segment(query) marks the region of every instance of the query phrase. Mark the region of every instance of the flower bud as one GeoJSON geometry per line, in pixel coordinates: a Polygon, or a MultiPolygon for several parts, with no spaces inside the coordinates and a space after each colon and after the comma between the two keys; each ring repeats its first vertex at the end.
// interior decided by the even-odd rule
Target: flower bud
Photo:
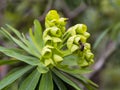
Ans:
{"type": "Polygon", "coordinates": [[[89,64],[90,65],[94,63],[94,60],[92,59],[90,59],[89,64]]]}
{"type": "Polygon", "coordinates": [[[56,12],[58,11],[52,10],[51,11],[50,10],[46,16],[45,20],[45,24],[46,28],[56,25],[52,22],[58,20],[59,18],[59,14],[56,12]]]}
{"type": "Polygon", "coordinates": [[[42,49],[42,52],[41,53],[44,58],[50,58],[52,56],[52,52],[50,48],[46,46],[42,49]]]}
{"type": "Polygon", "coordinates": [[[50,28],[49,28],[45,29],[45,31],[43,33],[43,39],[47,36],[49,35],[50,37],[49,32],[50,34],[50,28]]]}
{"type": "Polygon", "coordinates": [[[86,42],[86,38],[82,35],[75,35],[71,37],[67,40],[67,46],[70,51],[73,52],[80,48],[80,43],[78,42],[85,43],[86,42]]]}
{"type": "Polygon", "coordinates": [[[51,27],[50,30],[50,34],[53,36],[57,37],[61,37],[62,33],[60,29],[56,27],[51,27]]]}
{"type": "Polygon", "coordinates": [[[51,64],[53,65],[54,63],[52,59],[50,57],[49,59],[45,59],[44,63],[46,67],[47,66],[51,64]]]}
{"type": "Polygon", "coordinates": [[[43,38],[45,44],[50,45],[52,45],[53,41],[52,40],[52,36],[51,38],[48,34],[47,36],[43,38]]]}
{"type": "Polygon", "coordinates": [[[86,43],[84,44],[85,48],[84,46],[85,50],[90,50],[91,49],[91,45],[88,43],[86,43]]]}
{"type": "Polygon", "coordinates": [[[68,49],[72,49],[71,48],[73,44],[74,38],[74,36],[70,37],[67,41],[67,45],[68,49]]]}
{"type": "Polygon", "coordinates": [[[85,60],[84,56],[83,58],[82,56],[78,62],[79,66],[84,67],[89,65],[89,63],[85,60]]]}
{"type": "Polygon", "coordinates": [[[66,20],[68,20],[68,18],[60,18],[59,21],[60,25],[65,26],[66,24],[66,20]]]}
{"type": "Polygon", "coordinates": [[[45,24],[46,29],[47,28],[55,26],[55,23],[52,21],[46,21],[45,24]]]}
{"type": "Polygon", "coordinates": [[[60,62],[64,59],[62,57],[56,54],[55,55],[54,53],[53,58],[56,63],[59,62],[60,62]]]}
{"type": "Polygon", "coordinates": [[[74,28],[78,34],[84,34],[87,30],[87,26],[83,24],[78,24],[74,26],[76,28],[74,28]]]}
{"type": "Polygon", "coordinates": [[[70,50],[72,52],[74,52],[79,49],[79,46],[74,44],[73,44],[70,50]]]}
{"type": "Polygon", "coordinates": [[[48,15],[47,13],[45,20],[46,18],[46,22],[47,20],[50,21],[56,19],[57,21],[60,17],[56,10],[52,10],[48,12],[48,15]]]}
{"type": "Polygon", "coordinates": [[[80,37],[80,41],[84,43],[86,42],[86,37],[82,35],[78,35],[76,36],[80,37]]]}
{"type": "Polygon", "coordinates": [[[74,43],[78,45],[80,40],[80,37],[78,36],[76,36],[74,40],[74,43]]]}
{"type": "Polygon", "coordinates": [[[71,27],[67,30],[67,34],[68,33],[73,36],[76,35],[76,32],[73,25],[72,27],[71,27]]]}
{"type": "Polygon", "coordinates": [[[62,42],[62,40],[61,39],[56,37],[52,37],[53,42],[56,43],[62,42]]]}
{"type": "Polygon", "coordinates": [[[90,33],[86,32],[83,34],[86,38],[89,38],[90,37],[90,33]]]}
{"type": "Polygon", "coordinates": [[[78,45],[79,45],[79,42],[85,43],[86,41],[86,37],[85,37],[82,35],[75,35],[73,36],[74,38],[74,43],[78,45]]]}
{"type": "Polygon", "coordinates": [[[86,58],[89,62],[89,60],[94,58],[94,54],[90,52],[87,52],[86,54],[86,58]]]}

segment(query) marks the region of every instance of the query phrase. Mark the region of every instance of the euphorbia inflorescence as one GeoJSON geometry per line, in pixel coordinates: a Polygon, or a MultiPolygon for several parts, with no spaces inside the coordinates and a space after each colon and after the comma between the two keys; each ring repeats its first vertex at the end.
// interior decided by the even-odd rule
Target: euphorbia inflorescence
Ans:
{"type": "MultiPolygon", "coordinates": [[[[91,47],[89,43],[87,43],[87,40],[90,35],[87,31],[87,26],[83,24],[77,24],[67,29],[66,28],[66,21],[69,19],[60,17],[56,10],[50,10],[46,16],[45,21],[45,29],[43,33],[42,34],[42,29],[40,24],[38,20],[35,20],[34,23],[34,33],[31,28],[29,31],[29,38],[27,38],[23,35],[25,34],[20,34],[18,31],[11,27],[12,26],[7,25],[8,28],[13,31],[18,38],[17,40],[15,37],[14,37],[7,31],[3,28],[0,29],[2,29],[1,31],[4,35],[5,33],[7,37],[10,38],[19,46],[26,52],[28,53],[25,57],[27,56],[27,60],[23,58],[18,57],[21,55],[21,52],[18,52],[20,55],[15,55],[13,53],[9,53],[11,50],[9,50],[6,48],[0,47],[1,48],[0,51],[11,57],[21,60],[31,65],[37,66],[39,72],[42,73],[47,73],[51,68],[56,67],[58,68],[63,67],[63,68],[67,66],[67,68],[70,68],[76,66],[79,68],[86,67],[93,63],[94,54],[91,52],[91,47]],[[68,59],[72,56],[72,58],[68,59]],[[5,51],[7,50],[8,52],[5,51]],[[31,56],[32,54],[32,58],[31,56]],[[69,63],[70,62],[72,63],[69,63]]],[[[17,52],[13,50],[11,51],[14,51],[15,53],[17,52]]]]}
{"type": "Polygon", "coordinates": [[[87,43],[87,40],[90,35],[87,31],[87,26],[83,24],[78,24],[74,26],[71,27],[67,30],[65,26],[66,26],[66,22],[67,18],[61,18],[57,12],[58,11],[52,10],[50,11],[49,11],[45,19],[45,28],[46,28],[44,32],[43,33],[43,38],[45,45],[42,50],[42,59],[45,65],[46,66],[48,67],[52,65],[52,66],[56,66],[57,64],[61,64],[62,60],[64,63],[64,57],[68,56],[69,55],[76,55],[79,59],[77,62],[78,66],[82,67],[89,66],[93,61],[94,56],[92,52],[91,51],[91,47],[89,43],[87,43]]]}
{"type": "Polygon", "coordinates": [[[31,27],[29,30],[29,34],[27,38],[23,33],[21,34],[20,32],[9,25],[6,25],[7,28],[2,27],[0,31],[5,36],[19,46],[20,47],[12,48],[8,48],[0,46],[0,51],[8,56],[13,57],[11,58],[15,60],[3,60],[3,62],[0,62],[0,64],[4,64],[5,61],[7,65],[8,64],[11,63],[24,62],[25,67],[15,69],[4,79],[0,81],[0,90],[1,90],[12,83],[23,75],[23,81],[22,83],[20,79],[20,85],[19,90],[34,90],[39,88],[39,90],[48,90],[53,90],[58,88],[60,90],[67,90],[66,86],[64,85],[68,84],[70,85],[77,90],[82,90],[80,86],[81,86],[82,83],[88,90],[94,90],[92,86],[96,87],[98,86],[83,76],[84,75],[81,75],[92,71],[85,67],[87,67],[93,63],[94,62],[93,60],[94,56],[92,52],[91,51],[91,47],[87,40],[88,39],[90,35],[87,31],[87,26],[83,24],[78,24],[66,29],[66,24],[67,18],[61,18],[57,12],[58,11],[52,10],[51,9],[46,16],[45,21],[45,28],[44,32],[42,32],[42,28],[38,20],[35,20],[34,23],[33,32],[31,27]],[[12,34],[7,30],[8,29],[13,32],[12,34]]]}

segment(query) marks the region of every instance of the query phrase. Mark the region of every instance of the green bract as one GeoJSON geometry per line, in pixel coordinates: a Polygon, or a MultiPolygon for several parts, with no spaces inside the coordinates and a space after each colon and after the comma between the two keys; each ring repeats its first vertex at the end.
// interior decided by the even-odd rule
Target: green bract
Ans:
{"type": "Polygon", "coordinates": [[[0,90],[12,83],[17,79],[19,78],[27,72],[31,70],[32,71],[30,75],[24,80],[22,84],[20,84],[20,89],[18,90],[35,90],[35,88],[39,88],[39,90],[48,90],[53,90],[54,86],[53,83],[53,79],[54,81],[59,89],[59,90],[63,90],[60,88],[64,87],[64,90],[66,90],[64,85],[63,82],[65,82],[70,85],[77,90],[81,90],[80,86],[76,84],[77,83],[72,81],[74,76],[74,79],[78,78],[80,83],[82,83],[87,86],[87,88],[91,90],[91,86],[88,84],[93,84],[95,87],[96,85],[82,76],[83,73],[87,73],[90,71],[86,68],[94,62],[93,57],[94,59],[94,55],[91,51],[91,47],[87,40],[90,35],[87,31],[87,26],[83,24],[78,24],[69,28],[67,31],[66,26],[66,22],[67,18],[61,18],[57,12],[58,11],[52,10],[51,9],[46,16],[45,21],[45,29],[42,33],[42,29],[40,24],[38,20],[34,20],[34,27],[33,31],[30,27],[29,31],[29,35],[27,38],[22,32],[22,34],[15,29],[8,25],[6,25],[5,29],[2,27],[0,31],[3,34],[9,39],[15,43],[21,48],[5,48],[1,46],[0,47],[0,51],[8,56],[12,57],[16,60],[12,60],[11,64],[12,63],[16,63],[17,61],[21,61],[31,66],[25,67],[25,70],[20,68],[17,72],[22,73],[20,75],[16,73],[16,72],[11,74],[13,75],[7,77],[7,79],[4,79],[0,81],[0,90]],[[29,84],[32,80],[33,81],[34,85],[29,85],[29,84]],[[11,30],[15,36],[15,37],[10,34],[11,30]],[[6,27],[9,29],[9,31],[5,30],[6,27]],[[32,77],[34,77],[37,79],[32,79],[32,77]],[[7,82],[6,80],[10,80],[8,79],[12,80],[7,82]],[[72,78],[72,79],[68,79],[71,78],[72,78]]]}
{"type": "MultiPolygon", "coordinates": [[[[48,58],[51,58],[53,62],[51,62],[52,65],[56,66],[57,61],[60,62],[58,61],[63,61],[64,63],[64,57],[68,56],[70,54],[70,55],[74,54],[78,55],[79,59],[80,58],[77,62],[79,67],[89,66],[92,62],[93,64],[93,60],[94,56],[90,50],[91,48],[89,44],[87,42],[86,44],[87,38],[91,35],[87,32],[87,26],[83,24],[78,24],[69,28],[65,33],[65,29],[66,21],[68,19],[64,18],[60,18],[60,17],[55,10],[51,10],[47,15],[45,21],[46,19],[45,24],[46,28],[44,32],[43,33],[43,39],[45,44],[45,48],[47,44],[48,45],[54,48],[51,53],[53,52],[53,55],[50,55],[52,56],[48,58]],[[62,53],[58,54],[58,56],[62,59],[58,60],[54,60],[58,58],[53,58],[54,54],[56,54],[55,52],[55,48],[56,49],[62,53]],[[63,55],[62,51],[65,50],[63,51],[67,51],[71,52],[69,54],[65,55],[63,55]],[[68,35],[70,36],[67,36],[68,35]],[[63,45],[65,46],[62,46],[63,45]],[[61,47],[63,48],[60,48],[61,47]]],[[[50,64],[50,62],[48,63],[50,64]]],[[[44,52],[44,49],[43,50],[44,52]]],[[[60,64],[61,66],[61,63],[60,64]]]]}

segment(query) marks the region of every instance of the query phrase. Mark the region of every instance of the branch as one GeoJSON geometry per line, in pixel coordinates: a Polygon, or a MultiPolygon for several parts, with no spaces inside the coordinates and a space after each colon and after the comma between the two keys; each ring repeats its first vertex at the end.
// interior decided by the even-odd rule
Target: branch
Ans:
{"type": "Polygon", "coordinates": [[[48,12],[52,7],[53,5],[53,1],[55,0],[48,0],[48,3],[46,8],[43,14],[38,18],[41,22],[44,21],[45,17],[48,12]]]}
{"type": "Polygon", "coordinates": [[[67,5],[64,0],[62,0],[58,2],[62,3],[61,4],[61,8],[62,8],[65,15],[69,17],[70,10],[68,6],[67,5]]]}
{"type": "Polygon", "coordinates": [[[69,16],[71,18],[69,19],[74,19],[76,17],[81,13],[84,11],[86,11],[84,10],[88,7],[84,4],[80,4],[82,5],[79,5],[76,9],[71,12],[69,16]]]}
{"type": "Polygon", "coordinates": [[[62,6],[60,7],[62,8],[65,15],[70,19],[74,19],[76,17],[86,9],[87,7],[84,3],[80,3],[80,4],[77,8],[72,11],[71,11],[67,5],[64,0],[62,0],[60,1],[62,6]]]}
{"type": "Polygon", "coordinates": [[[92,68],[94,68],[92,69],[95,71],[86,77],[91,78],[102,69],[105,64],[105,63],[107,60],[111,55],[111,53],[112,55],[115,50],[116,50],[116,46],[115,42],[110,42],[107,46],[107,47],[103,53],[102,51],[102,54],[100,58],[98,60],[93,66],[92,68]]]}

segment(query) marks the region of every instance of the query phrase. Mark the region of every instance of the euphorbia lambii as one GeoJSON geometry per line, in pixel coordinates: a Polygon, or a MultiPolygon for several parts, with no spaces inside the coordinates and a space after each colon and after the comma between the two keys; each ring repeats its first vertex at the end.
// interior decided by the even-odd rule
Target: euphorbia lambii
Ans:
{"type": "Polygon", "coordinates": [[[47,14],[45,24],[46,29],[45,30],[43,33],[44,47],[42,51],[43,62],[45,65],[46,66],[53,65],[51,66],[63,65],[64,61],[64,57],[68,56],[69,55],[76,55],[78,58],[76,62],[77,63],[76,65],[80,68],[88,66],[92,63],[93,63],[93,58],[94,56],[90,49],[91,49],[90,44],[86,42],[88,38],[91,35],[87,32],[87,26],[83,24],[78,24],[74,26],[70,27],[67,31],[65,27],[67,18],[60,18],[60,17],[56,11],[52,10],[47,14]]]}
{"type": "MultiPolygon", "coordinates": [[[[94,62],[93,58],[95,57],[91,51],[91,47],[87,40],[88,39],[90,35],[87,31],[87,26],[83,24],[77,24],[71,27],[67,30],[66,27],[66,21],[69,19],[60,17],[56,10],[50,10],[46,16],[45,21],[45,29],[42,33],[42,29],[40,24],[38,20],[34,20],[34,27],[32,31],[31,27],[29,31],[29,35],[27,38],[22,32],[22,34],[15,29],[8,25],[5,26],[16,35],[16,38],[11,35],[6,29],[2,27],[0,32],[2,33],[11,40],[19,46],[21,48],[5,48],[0,46],[0,51],[9,56],[13,58],[14,58],[14,60],[10,60],[8,61],[12,63],[16,63],[19,61],[26,63],[25,67],[19,68],[16,72],[12,73],[0,81],[0,89],[4,88],[15,81],[15,80],[22,79],[21,77],[25,77],[24,78],[23,82],[20,82],[18,89],[21,90],[67,90],[68,86],[67,87],[64,85],[68,84],[77,90],[82,90],[81,85],[82,84],[89,90],[90,90],[97,86],[91,81],[83,76],[83,74],[91,72],[88,68],[88,66],[92,64],[94,62]],[[24,74],[26,74],[26,78],[24,74]],[[8,80],[9,82],[6,81],[8,80]],[[30,83],[32,82],[33,84],[30,83]]],[[[7,61],[9,60],[4,60],[7,61]]]]}

